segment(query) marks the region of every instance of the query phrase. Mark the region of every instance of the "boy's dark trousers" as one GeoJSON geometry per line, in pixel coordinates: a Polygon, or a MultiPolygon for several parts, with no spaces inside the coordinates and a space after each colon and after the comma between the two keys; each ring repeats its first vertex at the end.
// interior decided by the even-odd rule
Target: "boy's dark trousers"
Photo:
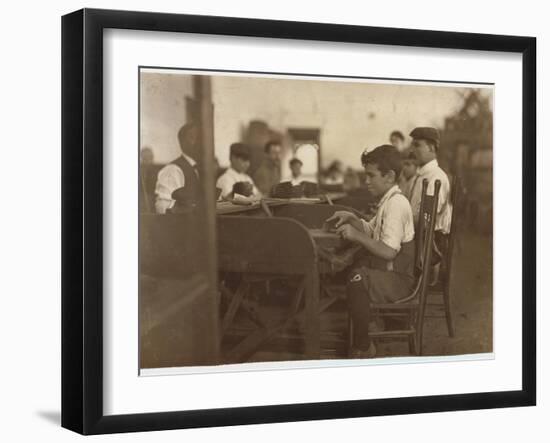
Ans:
{"type": "Polygon", "coordinates": [[[445,234],[440,231],[434,231],[434,247],[435,245],[434,252],[435,252],[434,257],[431,261],[436,263],[440,261],[444,262],[447,253],[448,245],[448,241],[449,235],[445,234]]]}

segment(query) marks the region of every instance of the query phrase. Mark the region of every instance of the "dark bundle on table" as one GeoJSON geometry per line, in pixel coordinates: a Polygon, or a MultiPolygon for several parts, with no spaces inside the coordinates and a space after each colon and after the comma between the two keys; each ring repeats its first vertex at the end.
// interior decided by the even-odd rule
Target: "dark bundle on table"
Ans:
{"type": "Polygon", "coordinates": [[[288,182],[284,182],[274,186],[272,190],[271,195],[276,198],[292,198],[315,197],[319,195],[319,191],[318,186],[316,183],[304,181],[297,185],[293,185],[289,180],[288,182]]]}
{"type": "Polygon", "coordinates": [[[233,193],[236,194],[242,195],[246,197],[250,197],[253,193],[253,187],[252,183],[246,182],[238,182],[233,185],[233,193]]]}

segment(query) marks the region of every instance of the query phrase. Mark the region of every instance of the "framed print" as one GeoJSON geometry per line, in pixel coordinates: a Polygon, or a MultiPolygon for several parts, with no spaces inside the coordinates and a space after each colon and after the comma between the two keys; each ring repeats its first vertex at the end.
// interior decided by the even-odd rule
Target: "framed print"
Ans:
{"type": "Polygon", "coordinates": [[[62,426],[83,434],[93,434],[535,405],[536,400],[535,227],[536,42],[535,38],[217,17],[84,9],[62,17],[62,169],[63,175],[62,426]]]}

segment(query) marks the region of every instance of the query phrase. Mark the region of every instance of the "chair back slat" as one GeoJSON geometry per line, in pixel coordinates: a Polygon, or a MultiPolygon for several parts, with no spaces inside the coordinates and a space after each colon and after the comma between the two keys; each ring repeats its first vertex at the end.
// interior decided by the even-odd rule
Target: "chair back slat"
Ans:
{"type": "Polygon", "coordinates": [[[429,198],[427,195],[428,180],[424,179],[422,183],[421,201],[418,222],[416,227],[415,238],[416,249],[415,256],[415,270],[420,270],[422,266],[421,263],[421,259],[423,248],[425,232],[425,223],[421,223],[423,209],[428,202],[429,198]]]}
{"type": "Polygon", "coordinates": [[[434,192],[433,196],[425,195],[427,188],[427,184],[423,183],[423,190],[418,225],[423,237],[420,242],[421,244],[421,254],[420,261],[421,269],[419,293],[416,332],[416,340],[417,352],[421,353],[422,338],[424,318],[431,267],[430,265],[432,256],[435,226],[441,182],[437,179],[434,185],[434,192]]]}

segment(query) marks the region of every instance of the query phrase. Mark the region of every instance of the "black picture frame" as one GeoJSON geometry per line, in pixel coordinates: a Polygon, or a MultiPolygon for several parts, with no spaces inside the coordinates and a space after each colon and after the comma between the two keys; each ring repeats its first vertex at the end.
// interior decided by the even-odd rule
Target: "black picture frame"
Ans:
{"type": "Polygon", "coordinates": [[[526,37],[431,31],[221,17],[84,9],[62,17],[62,418],[62,426],[83,434],[95,434],[340,418],[525,406],[536,405],[536,38],[526,37]],[[308,40],[505,52],[521,54],[523,67],[522,128],[523,187],[522,352],[522,389],[514,391],[314,403],[105,416],[103,412],[102,286],[103,282],[103,147],[103,31],[109,28],[308,40]]]}

